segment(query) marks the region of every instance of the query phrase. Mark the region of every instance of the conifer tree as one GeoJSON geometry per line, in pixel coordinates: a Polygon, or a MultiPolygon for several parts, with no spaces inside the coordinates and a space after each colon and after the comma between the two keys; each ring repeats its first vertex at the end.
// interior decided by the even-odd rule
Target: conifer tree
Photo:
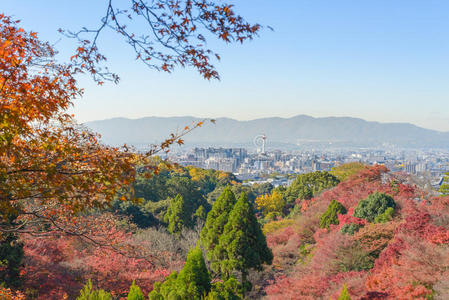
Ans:
{"type": "Polygon", "coordinates": [[[347,212],[346,208],[339,202],[335,200],[332,200],[329,205],[328,208],[325,213],[321,216],[320,221],[320,228],[328,228],[332,224],[337,225],[335,224],[339,224],[338,218],[338,214],[346,214],[347,212]]]}
{"type": "Polygon", "coordinates": [[[99,290],[94,290],[92,284],[91,280],[89,279],[85,286],[83,288],[80,292],[80,296],[79,296],[75,299],[80,300],[110,300],[112,299],[111,294],[101,289],[99,290]]]}
{"type": "Polygon", "coordinates": [[[218,244],[220,236],[222,235],[224,228],[228,220],[229,214],[236,202],[236,199],[234,194],[229,186],[227,186],[222,193],[214,203],[210,212],[208,213],[205,224],[201,232],[201,242],[207,253],[207,257],[211,262],[211,266],[215,273],[219,271],[218,265],[223,256],[216,248],[218,244]]]}
{"type": "Polygon", "coordinates": [[[190,251],[183,269],[179,273],[176,284],[176,288],[179,294],[183,297],[185,296],[189,299],[193,299],[194,296],[203,296],[210,291],[211,285],[211,278],[208,270],[205,263],[201,248],[198,244],[197,246],[190,251]]]}
{"type": "Polygon", "coordinates": [[[204,207],[201,204],[195,212],[194,217],[196,223],[200,221],[203,222],[205,221],[207,214],[204,207]]]}
{"type": "Polygon", "coordinates": [[[164,222],[168,223],[168,228],[169,232],[173,234],[180,233],[183,227],[189,225],[189,219],[192,217],[188,213],[185,202],[182,196],[178,194],[175,198],[171,200],[167,211],[164,217],[164,222]]]}
{"type": "Polygon", "coordinates": [[[186,262],[183,269],[178,273],[174,272],[169,276],[167,278],[164,283],[156,283],[153,290],[149,295],[150,300],[180,299],[185,300],[197,300],[204,298],[209,292],[211,288],[211,278],[205,263],[200,246],[198,244],[196,247],[192,248],[188,254],[186,262]]]}
{"type": "Polygon", "coordinates": [[[440,187],[439,191],[443,196],[449,195],[449,172],[445,174],[444,180],[440,187]]]}
{"type": "Polygon", "coordinates": [[[144,300],[144,296],[140,288],[140,287],[135,284],[135,281],[133,281],[128,294],[127,299],[128,300],[144,300]]]}
{"type": "Polygon", "coordinates": [[[225,279],[229,277],[234,271],[240,272],[243,292],[250,289],[251,286],[247,279],[249,269],[262,270],[262,264],[271,264],[273,257],[271,250],[268,248],[265,237],[255,215],[253,205],[247,199],[243,192],[232,210],[227,223],[222,234],[219,239],[219,244],[216,250],[225,256],[219,263],[221,274],[223,274],[225,279]]]}
{"type": "Polygon", "coordinates": [[[349,292],[348,292],[346,284],[345,284],[339,297],[338,300],[351,300],[351,298],[349,292]]]}

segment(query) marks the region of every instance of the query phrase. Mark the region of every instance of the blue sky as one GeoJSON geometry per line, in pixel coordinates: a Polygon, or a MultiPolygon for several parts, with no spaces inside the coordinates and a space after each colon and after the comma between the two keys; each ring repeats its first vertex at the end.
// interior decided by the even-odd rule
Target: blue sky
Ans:
{"type": "MultiPolygon", "coordinates": [[[[170,75],[153,71],[134,61],[132,52],[112,33],[104,36],[101,42],[109,59],[109,67],[121,75],[120,85],[107,84],[100,88],[87,78],[80,78],[80,85],[86,89],[84,97],[76,101],[72,110],[80,122],[115,117],[173,116],[188,115],[203,117],[229,117],[242,120],[274,116],[288,117],[300,114],[316,116],[350,116],[384,122],[409,122],[428,128],[449,132],[449,0],[377,0],[373,1],[347,0],[241,0],[235,1],[237,10],[250,21],[272,26],[276,31],[264,30],[258,39],[243,45],[229,45],[211,40],[208,44],[221,54],[223,60],[216,64],[222,81],[205,81],[192,69],[179,70],[170,75]]],[[[97,24],[106,4],[106,0],[82,0],[72,1],[50,0],[1,0],[2,12],[22,20],[23,27],[39,32],[41,38],[55,43],[63,58],[69,56],[74,46],[72,42],[61,38],[57,32],[58,28],[76,29],[97,24]]]]}

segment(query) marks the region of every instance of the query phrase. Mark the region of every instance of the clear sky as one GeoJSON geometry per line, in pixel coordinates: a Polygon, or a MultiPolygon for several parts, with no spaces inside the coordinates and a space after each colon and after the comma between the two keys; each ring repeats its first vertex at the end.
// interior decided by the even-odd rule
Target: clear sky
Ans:
{"type": "MultiPolygon", "coordinates": [[[[242,120],[273,116],[289,117],[300,114],[316,116],[350,116],[384,122],[408,122],[428,128],[449,131],[449,0],[376,0],[372,1],[348,0],[235,0],[237,10],[250,21],[272,26],[276,31],[264,30],[258,39],[243,45],[226,45],[220,42],[208,42],[223,58],[217,65],[222,81],[205,81],[192,69],[180,70],[170,75],[151,70],[134,61],[131,51],[113,34],[104,35],[102,42],[112,70],[118,73],[122,79],[119,85],[108,84],[98,88],[89,78],[81,78],[80,83],[86,90],[84,97],[76,101],[73,111],[80,122],[115,117],[173,116],[228,117],[242,120]]],[[[81,27],[97,24],[106,4],[106,0],[1,0],[1,11],[22,20],[22,26],[38,32],[41,38],[56,44],[62,55],[68,56],[74,45],[57,34],[57,28],[77,29],[81,27]]]]}

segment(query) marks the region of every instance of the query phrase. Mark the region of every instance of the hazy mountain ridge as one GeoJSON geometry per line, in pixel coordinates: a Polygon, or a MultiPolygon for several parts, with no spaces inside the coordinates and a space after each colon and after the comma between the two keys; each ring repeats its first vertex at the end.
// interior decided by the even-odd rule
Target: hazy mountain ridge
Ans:
{"type": "MultiPolygon", "coordinates": [[[[243,121],[227,118],[218,118],[215,125],[208,123],[201,128],[195,130],[186,137],[186,142],[190,144],[230,145],[241,144],[251,144],[255,136],[262,133],[266,134],[270,142],[274,144],[289,144],[321,142],[329,142],[343,144],[356,144],[362,146],[379,145],[386,143],[407,147],[449,147],[449,132],[441,132],[423,128],[407,123],[388,123],[372,122],[357,118],[345,117],[332,117],[316,118],[305,115],[299,115],[291,118],[274,117],[243,121]]],[[[184,117],[148,117],[137,119],[117,118],[88,122],[84,124],[102,135],[102,139],[105,143],[115,145],[124,143],[138,145],[144,144],[157,143],[165,139],[171,133],[202,119],[188,116],[184,117]]]]}

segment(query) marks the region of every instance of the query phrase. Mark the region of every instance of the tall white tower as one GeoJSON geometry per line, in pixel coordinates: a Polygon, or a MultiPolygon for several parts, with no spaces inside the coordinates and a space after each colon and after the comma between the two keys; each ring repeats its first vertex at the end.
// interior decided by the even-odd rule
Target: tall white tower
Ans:
{"type": "Polygon", "coordinates": [[[256,146],[257,150],[261,149],[260,153],[265,154],[265,147],[267,138],[265,134],[263,134],[256,136],[254,139],[254,145],[256,146]]]}

